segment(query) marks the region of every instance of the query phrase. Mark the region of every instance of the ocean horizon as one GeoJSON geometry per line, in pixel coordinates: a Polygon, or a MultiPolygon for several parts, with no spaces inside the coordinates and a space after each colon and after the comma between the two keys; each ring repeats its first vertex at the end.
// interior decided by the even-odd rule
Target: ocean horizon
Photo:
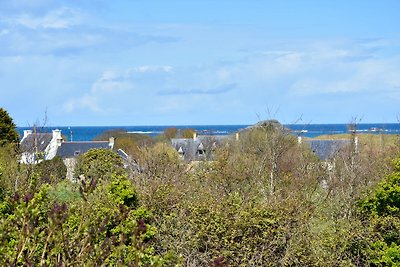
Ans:
{"type": "MultiPolygon", "coordinates": [[[[38,127],[36,131],[44,133],[50,133],[55,129],[60,129],[63,135],[67,136],[69,142],[72,135],[72,141],[89,141],[106,131],[115,130],[121,130],[130,133],[146,134],[152,137],[162,134],[165,129],[173,127],[180,129],[194,129],[201,135],[227,135],[232,134],[251,125],[165,125],[163,126],[54,126],[38,127]]],[[[349,133],[348,124],[284,124],[288,129],[292,130],[293,134],[311,138],[328,134],[340,134],[349,133]]],[[[358,133],[389,134],[400,134],[400,123],[361,123],[356,125],[356,130],[358,133]]],[[[22,131],[32,129],[32,127],[17,127],[17,130],[22,137],[24,132],[22,131]]]]}

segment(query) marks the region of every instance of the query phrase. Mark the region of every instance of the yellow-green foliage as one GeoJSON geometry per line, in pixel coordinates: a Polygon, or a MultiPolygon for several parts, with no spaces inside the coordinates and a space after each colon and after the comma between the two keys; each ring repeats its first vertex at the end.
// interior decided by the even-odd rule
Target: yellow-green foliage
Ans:
{"type": "Polygon", "coordinates": [[[115,141],[114,150],[121,149],[125,151],[129,155],[135,159],[138,159],[140,156],[140,148],[150,146],[151,146],[156,142],[152,138],[146,135],[142,134],[133,133],[129,133],[123,130],[113,130],[107,131],[94,138],[94,140],[103,141],[108,141],[110,137],[114,137],[115,141]]]}
{"type": "Polygon", "coordinates": [[[180,132],[179,133],[181,138],[187,138],[189,139],[194,137],[194,134],[197,132],[193,129],[189,128],[188,129],[184,129],[180,130],[180,132]]]}
{"type": "Polygon", "coordinates": [[[400,158],[394,161],[395,170],[379,183],[373,194],[369,197],[359,202],[359,209],[361,213],[361,217],[369,227],[369,232],[365,242],[367,245],[365,249],[367,255],[370,262],[379,266],[400,266],[400,158]]]}
{"type": "Polygon", "coordinates": [[[354,135],[348,134],[334,134],[330,135],[324,135],[318,136],[314,138],[309,139],[330,140],[338,140],[343,139],[350,140],[356,136],[358,137],[359,141],[359,145],[361,149],[365,149],[384,150],[396,148],[398,147],[400,139],[398,135],[388,134],[358,134],[354,135]]]}
{"type": "Polygon", "coordinates": [[[80,170],[86,175],[97,181],[96,185],[92,187],[90,192],[78,191],[79,185],[64,181],[54,185],[45,184],[39,187],[31,188],[33,191],[22,194],[18,192],[11,194],[6,193],[0,201],[0,266],[97,266],[101,265],[114,266],[174,266],[179,265],[179,260],[172,253],[158,254],[151,243],[157,231],[151,220],[152,216],[145,208],[139,207],[136,190],[132,182],[127,176],[118,155],[102,150],[92,150],[82,156],[80,163],[80,170]]]}
{"type": "Polygon", "coordinates": [[[314,156],[306,145],[299,145],[294,137],[276,124],[267,123],[241,133],[239,141],[233,140],[215,151],[213,160],[189,164],[181,161],[176,151],[165,143],[137,146],[136,157],[139,166],[128,172],[119,156],[112,151],[91,150],[79,159],[76,173],[78,180],[74,183],[64,180],[42,178],[55,176],[59,165],[49,164],[45,166],[18,165],[16,152],[10,147],[0,147],[0,266],[207,266],[400,266],[400,159],[395,160],[394,167],[388,164],[398,150],[395,146],[378,136],[359,135],[360,146],[358,152],[352,147],[342,150],[329,162],[322,162],[314,156]]]}

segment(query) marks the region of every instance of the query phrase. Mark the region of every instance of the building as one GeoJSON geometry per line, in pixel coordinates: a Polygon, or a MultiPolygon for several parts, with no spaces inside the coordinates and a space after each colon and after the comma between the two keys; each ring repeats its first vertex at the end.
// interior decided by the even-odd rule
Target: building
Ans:
{"type": "Polygon", "coordinates": [[[114,138],[112,137],[107,141],[82,141],[68,142],[64,141],[61,134],[61,130],[56,129],[51,132],[53,133],[38,133],[31,130],[25,130],[24,135],[20,142],[21,154],[21,163],[30,164],[35,164],[45,160],[50,160],[57,156],[61,157],[64,163],[67,167],[67,178],[72,179],[77,157],[91,149],[114,149],[114,138]]]}
{"type": "Polygon", "coordinates": [[[195,132],[193,138],[177,138],[171,139],[171,144],[173,148],[177,151],[182,160],[189,161],[212,160],[214,150],[225,142],[229,136],[208,135],[198,136],[195,132]]]}
{"type": "Polygon", "coordinates": [[[49,160],[54,158],[58,148],[62,141],[61,130],[53,130],[52,133],[41,133],[36,131],[28,130],[24,130],[24,134],[20,142],[21,158],[20,162],[27,164],[34,164],[38,163],[43,160],[49,160]]]}
{"type": "Polygon", "coordinates": [[[331,160],[335,156],[342,150],[350,144],[350,140],[345,139],[333,140],[324,140],[315,139],[311,140],[306,140],[305,143],[307,143],[310,147],[311,151],[319,158],[324,161],[331,160]]]}

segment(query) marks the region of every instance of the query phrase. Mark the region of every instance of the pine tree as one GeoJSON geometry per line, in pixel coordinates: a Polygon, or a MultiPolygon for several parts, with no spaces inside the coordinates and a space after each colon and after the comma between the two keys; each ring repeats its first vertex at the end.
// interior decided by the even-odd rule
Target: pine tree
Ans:
{"type": "Polygon", "coordinates": [[[5,144],[12,143],[18,143],[19,139],[19,136],[17,131],[16,130],[16,126],[13,121],[13,120],[5,109],[1,108],[0,109],[0,146],[4,146],[5,144]]]}

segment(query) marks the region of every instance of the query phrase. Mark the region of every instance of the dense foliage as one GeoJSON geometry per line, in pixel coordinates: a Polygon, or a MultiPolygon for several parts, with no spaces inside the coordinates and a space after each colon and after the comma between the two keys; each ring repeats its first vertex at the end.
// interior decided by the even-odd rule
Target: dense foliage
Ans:
{"type": "Polygon", "coordinates": [[[19,137],[18,133],[16,130],[16,126],[6,110],[2,108],[0,108],[0,146],[4,146],[5,144],[12,143],[18,143],[19,137]]]}
{"type": "Polygon", "coordinates": [[[368,242],[366,248],[366,254],[370,257],[371,261],[374,265],[393,266],[400,266],[400,158],[394,161],[395,171],[388,175],[383,181],[379,183],[374,193],[370,196],[359,203],[361,213],[369,230],[368,242]]]}
{"type": "MultiPolygon", "coordinates": [[[[111,150],[90,150],[78,158],[73,182],[65,179],[65,166],[60,158],[34,165],[18,164],[18,152],[9,145],[0,147],[0,266],[9,266],[400,266],[400,160],[397,147],[386,147],[360,144],[357,150],[353,144],[342,150],[329,162],[321,162],[305,144],[297,144],[297,139],[275,124],[263,124],[241,133],[239,141],[232,139],[214,151],[214,160],[188,163],[180,160],[178,153],[165,142],[147,142],[135,148],[136,165],[134,169],[111,150]]],[[[171,138],[177,133],[172,130],[166,134],[171,138]]]]}
{"type": "MultiPolygon", "coordinates": [[[[400,263],[393,257],[396,247],[391,243],[387,243],[386,248],[376,237],[377,232],[372,231],[366,215],[360,212],[359,204],[373,196],[374,189],[384,176],[393,170],[389,159],[397,152],[396,148],[383,150],[379,147],[375,149],[361,145],[358,152],[351,146],[339,152],[329,164],[322,162],[312,154],[306,145],[298,145],[294,137],[267,125],[241,134],[240,141],[232,141],[227,145],[219,148],[213,161],[186,164],[168,156],[167,151],[160,153],[150,153],[151,160],[141,162],[144,172],[133,176],[141,201],[152,211],[158,231],[155,244],[158,252],[172,251],[182,256],[183,266],[364,266],[368,265],[389,266],[400,263]]],[[[388,229],[398,229],[396,219],[386,217],[386,225],[381,231],[387,233],[388,229]]],[[[397,234],[391,233],[392,239],[397,240],[397,234]]]]}
{"type": "Polygon", "coordinates": [[[136,159],[141,156],[140,149],[143,147],[150,146],[155,143],[153,139],[146,135],[137,133],[129,133],[124,130],[120,130],[116,129],[118,130],[113,130],[107,131],[98,136],[95,137],[94,140],[99,141],[108,141],[111,137],[115,139],[115,144],[114,149],[116,150],[121,149],[127,153],[131,156],[136,159]]]}
{"type": "MultiPolygon", "coordinates": [[[[46,179],[46,183],[35,186],[17,190],[12,194],[4,192],[0,201],[0,266],[96,266],[100,265],[115,266],[172,266],[177,264],[176,258],[171,254],[157,255],[151,243],[157,230],[151,223],[151,214],[144,208],[139,206],[136,190],[121,165],[121,160],[118,155],[111,151],[103,150],[92,150],[81,156],[77,171],[82,177],[90,177],[90,182],[83,180],[79,183],[55,179],[46,179]]],[[[54,177],[47,173],[49,166],[58,166],[55,164],[42,164],[34,167],[39,171],[34,171],[31,175],[41,177],[54,177]]]]}

